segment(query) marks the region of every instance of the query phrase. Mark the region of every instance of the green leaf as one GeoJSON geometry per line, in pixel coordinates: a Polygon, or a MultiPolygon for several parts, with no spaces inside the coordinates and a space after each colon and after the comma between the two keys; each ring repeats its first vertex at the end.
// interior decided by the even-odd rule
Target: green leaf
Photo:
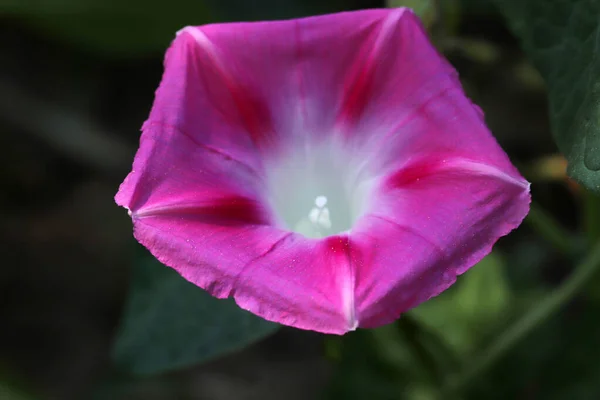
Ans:
{"type": "Polygon", "coordinates": [[[266,321],[239,308],[231,299],[221,300],[214,298],[201,289],[183,279],[177,272],[159,263],[145,250],[134,268],[134,280],[122,323],[113,353],[113,358],[117,368],[125,372],[141,375],[155,374],[171,370],[195,365],[242,348],[276,331],[280,326],[266,321]]]}
{"type": "Polygon", "coordinates": [[[502,260],[496,253],[492,253],[458,279],[457,283],[451,288],[439,296],[424,303],[410,312],[415,319],[432,328],[442,337],[459,353],[465,353],[473,350],[483,337],[499,325],[508,312],[511,300],[511,294],[504,273],[502,260]]]}
{"type": "Polygon", "coordinates": [[[511,29],[520,40],[523,48],[540,72],[546,82],[550,101],[550,115],[554,137],[561,151],[569,161],[568,172],[570,176],[593,191],[600,192],[600,59],[598,55],[600,51],[600,3],[594,0],[575,0],[569,1],[547,0],[493,0],[499,9],[505,16],[511,29]]]}

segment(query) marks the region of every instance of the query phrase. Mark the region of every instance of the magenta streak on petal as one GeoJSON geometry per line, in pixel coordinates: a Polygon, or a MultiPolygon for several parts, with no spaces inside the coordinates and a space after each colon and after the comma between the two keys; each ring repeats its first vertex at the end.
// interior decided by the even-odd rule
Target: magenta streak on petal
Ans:
{"type": "Polygon", "coordinates": [[[361,115],[371,96],[374,76],[376,72],[379,57],[382,56],[381,52],[384,47],[386,41],[390,40],[393,32],[404,10],[402,9],[397,9],[388,15],[381,27],[371,48],[367,49],[360,49],[358,55],[355,60],[356,64],[348,77],[344,88],[343,101],[338,117],[339,123],[351,123],[357,120],[361,115]]]}
{"type": "Polygon", "coordinates": [[[266,225],[270,223],[269,219],[260,204],[254,200],[235,195],[223,195],[218,198],[207,200],[199,196],[200,200],[196,203],[177,203],[160,206],[155,206],[133,213],[132,218],[137,219],[159,216],[179,217],[188,216],[192,216],[217,225],[230,224],[243,224],[266,225]]]}
{"type": "Polygon", "coordinates": [[[345,266],[345,270],[341,270],[339,274],[339,287],[341,291],[343,310],[346,317],[347,325],[347,330],[355,330],[359,323],[358,316],[356,312],[354,299],[355,283],[355,269],[358,263],[357,250],[352,248],[350,237],[346,235],[330,236],[324,239],[324,245],[329,248],[331,256],[332,264],[345,266]]]}
{"type": "Polygon", "coordinates": [[[228,90],[235,105],[242,125],[250,135],[252,140],[258,148],[270,147],[274,144],[275,138],[275,134],[269,109],[265,103],[260,99],[255,97],[245,88],[241,87],[231,75],[212,42],[199,27],[188,27],[179,32],[190,34],[204,51],[208,57],[223,83],[228,90]]]}
{"type": "Polygon", "coordinates": [[[403,312],[438,294],[452,284],[457,277],[488,254],[495,241],[506,234],[522,221],[528,209],[529,197],[529,183],[522,179],[516,178],[494,167],[465,159],[440,155],[434,155],[401,168],[382,182],[374,210],[363,219],[355,231],[356,241],[369,250],[369,266],[358,273],[357,296],[362,327],[374,327],[394,320],[403,312]],[[384,276],[390,279],[388,284],[382,280],[384,276]]]}
{"type": "Polygon", "coordinates": [[[528,191],[530,184],[523,179],[517,179],[492,166],[486,165],[479,162],[468,160],[451,155],[445,157],[438,154],[435,158],[431,158],[412,163],[386,178],[386,183],[394,187],[401,187],[410,183],[434,174],[442,172],[455,170],[469,173],[475,175],[483,175],[500,179],[508,183],[519,186],[528,191]]]}
{"type": "MultiPolygon", "coordinates": [[[[395,135],[408,123],[415,118],[422,117],[421,113],[433,102],[445,93],[452,90],[457,90],[455,86],[445,87],[438,83],[439,86],[436,91],[432,92],[430,97],[414,108],[410,114],[408,114],[401,118],[395,126],[380,137],[374,145],[374,148],[370,152],[371,156],[380,159],[382,154],[385,154],[386,150],[389,146],[395,135]]],[[[367,168],[374,162],[371,158],[365,158],[357,170],[357,177],[367,168]]],[[[447,83],[451,82],[448,80],[443,80],[447,83]]],[[[435,83],[439,82],[437,79],[435,83]]]]}
{"type": "Polygon", "coordinates": [[[298,93],[303,121],[307,121],[306,93],[304,85],[304,70],[303,72],[304,54],[303,45],[301,41],[301,35],[300,31],[301,29],[299,21],[295,21],[294,28],[295,52],[295,68],[296,72],[295,75],[298,93]]]}
{"type": "Polygon", "coordinates": [[[460,159],[450,159],[445,165],[445,169],[453,169],[472,172],[475,175],[486,175],[490,177],[498,178],[506,182],[520,187],[528,192],[530,188],[530,183],[524,179],[518,179],[490,165],[464,159],[460,159]]]}

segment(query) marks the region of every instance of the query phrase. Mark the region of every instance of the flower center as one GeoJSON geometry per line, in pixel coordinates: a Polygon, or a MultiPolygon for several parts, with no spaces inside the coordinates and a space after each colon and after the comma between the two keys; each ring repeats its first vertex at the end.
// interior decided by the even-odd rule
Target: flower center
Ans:
{"type": "Polygon", "coordinates": [[[268,166],[268,180],[272,203],[276,214],[282,224],[287,228],[311,238],[322,238],[350,230],[357,219],[364,211],[368,189],[368,179],[365,179],[365,170],[360,168],[360,163],[331,143],[327,144],[299,146],[290,153],[268,166]]]}

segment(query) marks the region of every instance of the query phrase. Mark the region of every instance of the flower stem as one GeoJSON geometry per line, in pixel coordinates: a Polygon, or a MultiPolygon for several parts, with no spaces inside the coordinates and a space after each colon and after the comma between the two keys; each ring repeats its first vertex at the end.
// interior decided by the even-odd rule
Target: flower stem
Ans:
{"type": "Polygon", "coordinates": [[[600,239],[600,198],[594,193],[587,190],[584,193],[584,219],[585,229],[589,243],[593,243],[599,239],[600,239]]]}
{"type": "Polygon", "coordinates": [[[561,226],[545,211],[535,203],[531,203],[530,211],[525,221],[542,237],[556,249],[565,255],[570,257],[574,255],[578,248],[578,246],[572,236],[561,226]]]}
{"type": "Polygon", "coordinates": [[[468,386],[477,376],[483,373],[506,354],[513,346],[525,337],[534,329],[559,310],[583,288],[600,267],[600,243],[597,243],[582,263],[578,265],[569,277],[556,289],[508,328],[498,339],[466,365],[465,370],[447,380],[441,393],[456,393],[468,386]]]}

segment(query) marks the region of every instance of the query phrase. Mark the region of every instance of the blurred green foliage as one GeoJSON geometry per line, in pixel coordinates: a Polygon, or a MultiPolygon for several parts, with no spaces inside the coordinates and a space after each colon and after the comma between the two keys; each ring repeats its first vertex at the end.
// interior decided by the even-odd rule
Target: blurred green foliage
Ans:
{"type": "Polygon", "coordinates": [[[369,331],[360,330],[346,335],[339,346],[338,352],[332,361],[336,367],[335,373],[324,395],[328,399],[363,399],[367,398],[376,400],[399,399],[415,400],[436,399],[437,389],[441,386],[445,367],[451,370],[457,366],[457,357],[440,339],[437,335],[418,323],[411,316],[404,316],[395,324],[369,331]]]}
{"type": "Polygon", "coordinates": [[[31,400],[31,397],[27,396],[22,393],[11,388],[0,383],[0,398],[4,400],[31,400]]]}
{"type": "Polygon", "coordinates": [[[122,372],[138,375],[156,374],[199,364],[239,349],[272,333],[279,329],[279,325],[268,322],[239,308],[232,299],[223,300],[214,298],[182,278],[177,272],[161,264],[145,250],[140,248],[138,257],[134,266],[133,284],[116,342],[113,355],[116,368],[122,372]]]}
{"type": "Polygon", "coordinates": [[[32,400],[32,397],[27,394],[21,390],[14,387],[5,382],[0,381],[0,399],[5,400],[32,400]]]}
{"type": "Polygon", "coordinates": [[[479,341],[503,325],[511,308],[512,295],[504,275],[504,266],[498,253],[492,253],[464,275],[458,279],[457,283],[439,296],[419,306],[410,313],[414,318],[434,330],[436,334],[445,339],[458,354],[466,355],[478,347],[479,341]]]}
{"type": "Polygon", "coordinates": [[[473,399],[479,395],[487,399],[498,399],[515,398],[528,395],[535,399],[561,400],[566,399],[591,400],[600,398],[600,324],[598,324],[599,307],[585,300],[581,300],[541,325],[528,337],[512,349],[489,373],[482,377],[472,389],[473,399]]]}

